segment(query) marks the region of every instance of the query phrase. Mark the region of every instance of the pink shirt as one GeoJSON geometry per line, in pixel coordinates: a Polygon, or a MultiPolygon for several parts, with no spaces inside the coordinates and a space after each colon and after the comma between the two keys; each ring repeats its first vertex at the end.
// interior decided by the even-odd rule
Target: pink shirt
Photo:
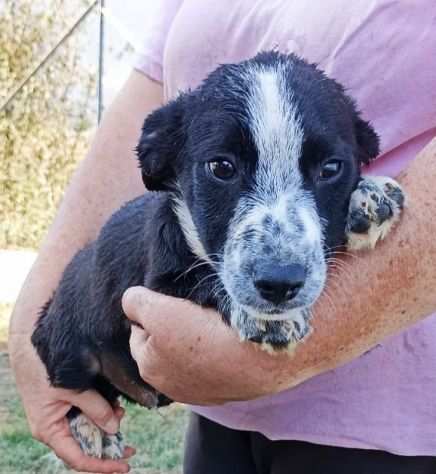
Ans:
{"type": "MultiPolygon", "coordinates": [[[[255,55],[258,51],[276,48],[283,52],[294,52],[320,65],[330,76],[339,80],[356,100],[365,118],[372,122],[381,137],[382,155],[366,172],[395,176],[436,133],[436,2],[432,0],[397,1],[387,0],[315,0],[311,2],[278,0],[225,0],[217,1],[195,0],[161,0],[153,10],[144,48],[135,67],[154,79],[163,82],[166,99],[172,98],[181,90],[194,87],[220,63],[235,62],[255,55]]],[[[293,389],[254,401],[233,403],[218,407],[194,407],[197,412],[229,427],[260,432],[272,439],[300,440],[347,447],[381,449],[404,455],[436,455],[436,314],[414,327],[381,343],[377,347],[348,364],[313,378],[293,389]]]]}

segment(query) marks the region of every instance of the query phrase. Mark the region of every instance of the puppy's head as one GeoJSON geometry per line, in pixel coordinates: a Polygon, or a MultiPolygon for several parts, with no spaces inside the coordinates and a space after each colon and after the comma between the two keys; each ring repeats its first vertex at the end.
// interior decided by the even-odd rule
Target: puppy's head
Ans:
{"type": "Polygon", "coordinates": [[[232,317],[242,312],[252,318],[267,320],[292,319],[297,312],[312,305],[322,291],[326,276],[326,260],[329,250],[343,244],[349,198],[356,185],[361,163],[366,163],[378,154],[378,139],[370,125],[361,119],[352,101],[337,82],[328,78],[318,69],[293,55],[287,56],[274,53],[261,53],[252,59],[238,64],[222,66],[212,73],[198,89],[185,94],[153,113],[146,119],[138,151],[144,182],[150,190],[168,190],[173,193],[174,207],[188,244],[194,254],[210,263],[217,272],[230,304],[232,317]]]}

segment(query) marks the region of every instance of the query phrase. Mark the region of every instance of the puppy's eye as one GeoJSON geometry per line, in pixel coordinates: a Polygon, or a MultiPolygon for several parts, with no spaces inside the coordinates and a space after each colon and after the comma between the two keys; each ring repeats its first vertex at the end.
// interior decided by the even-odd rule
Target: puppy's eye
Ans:
{"type": "Polygon", "coordinates": [[[325,162],[321,165],[321,167],[319,173],[318,179],[324,181],[326,181],[333,178],[337,176],[341,173],[342,169],[342,162],[338,160],[330,160],[325,162]]]}
{"type": "Polygon", "coordinates": [[[221,180],[229,180],[235,175],[236,171],[235,167],[230,161],[224,160],[215,160],[207,163],[207,167],[210,172],[215,177],[221,180]]]}

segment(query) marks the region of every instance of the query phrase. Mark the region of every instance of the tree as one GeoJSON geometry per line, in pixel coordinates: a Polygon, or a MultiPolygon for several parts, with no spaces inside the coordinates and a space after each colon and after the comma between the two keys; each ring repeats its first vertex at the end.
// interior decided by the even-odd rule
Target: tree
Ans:
{"type": "MultiPolygon", "coordinates": [[[[16,247],[37,248],[53,217],[65,187],[78,162],[84,155],[96,121],[95,68],[86,57],[93,27],[95,36],[97,32],[96,16],[91,15],[60,48],[55,55],[25,86],[7,108],[0,112],[0,248],[16,247]]],[[[19,81],[26,77],[48,50],[52,48],[70,26],[79,12],[88,6],[89,2],[81,0],[65,2],[58,0],[35,1],[31,0],[0,0],[0,104],[4,102],[19,81]]]]}

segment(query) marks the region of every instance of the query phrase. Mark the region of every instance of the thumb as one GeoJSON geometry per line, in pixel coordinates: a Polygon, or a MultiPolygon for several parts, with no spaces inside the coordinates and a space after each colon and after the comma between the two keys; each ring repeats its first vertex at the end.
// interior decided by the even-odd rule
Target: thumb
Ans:
{"type": "Polygon", "coordinates": [[[126,315],[132,322],[136,322],[147,332],[154,333],[155,331],[160,332],[163,322],[179,317],[181,313],[188,314],[198,307],[189,301],[165,295],[160,293],[149,290],[144,287],[137,286],[128,288],[124,293],[122,299],[122,306],[126,315]]]}

